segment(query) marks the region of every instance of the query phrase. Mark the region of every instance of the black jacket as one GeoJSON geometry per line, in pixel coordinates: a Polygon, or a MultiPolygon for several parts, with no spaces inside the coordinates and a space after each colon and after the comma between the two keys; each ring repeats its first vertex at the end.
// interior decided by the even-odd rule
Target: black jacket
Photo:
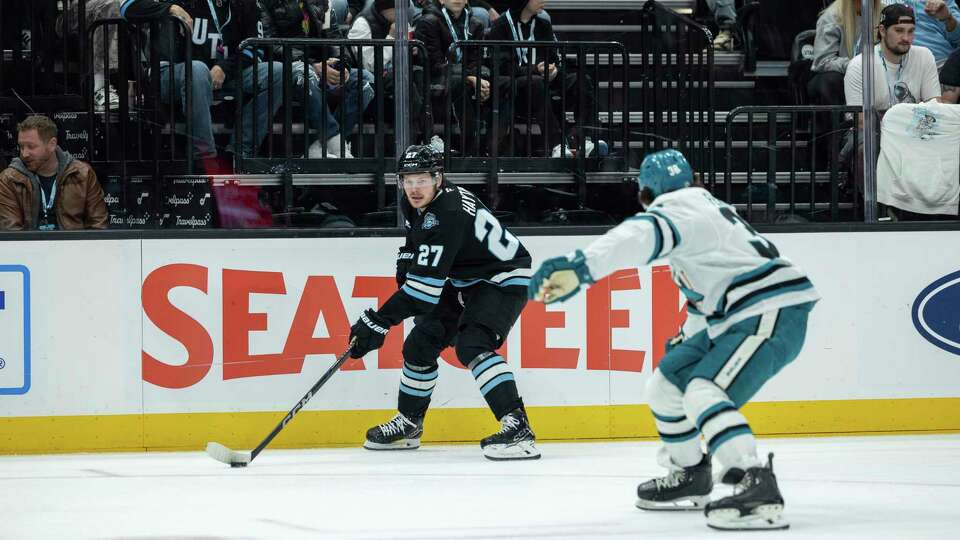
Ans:
{"type": "MultiPolygon", "coordinates": [[[[455,56],[450,56],[450,46],[455,42],[442,11],[430,11],[424,15],[417,24],[414,34],[414,38],[423,42],[427,51],[432,74],[437,75],[442,74],[444,67],[449,63],[458,63],[455,56]]],[[[483,25],[473,17],[469,17],[469,9],[465,9],[458,19],[450,18],[456,32],[458,40],[480,40],[483,36],[483,25]],[[466,30],[470,30],[468,36],[466,30]]],[[[460,48],[462,55],[463,73],[468,74],[475,73],[479,62],[479,49],[475,47],[460,48]]]]}
{"type": "MultiPolygon", "coordinates": [[[[300,7],[300,0],[260,0],[260,15],[264,37],[289,38],[342,39],[347,38],[342,29],[335,26],[324,29],[325,18],[330,5],[328,0],[304,0],[304,7],[309,18],[309,30],[305,34],[303,26],[303,12],[300,7]]],[[[311,47],[310,52],[312,61],[319,61],[326,57],[337,57],[339,53],[338,47],[329,47],[324,51],[311,47]]],[[[304,48],[292,48],[292,55],[295,60],[303,56],[304,48]]]]}
{"type": "Polygon", "coordinates": [[[193,19],[193,36],[184,36],[179,33],[179,25],[171,32],[171,24],[163,23],[159,25],[159,36],[151,36],[151,46],[155,48],[162,60],[181,62],[185,60],[185,44],[189,41],[192,45],[193,59],[203,61],[208,67],[221,66],[228,78],[235,76],[238,58],[243,68],[253,62],[253,52],[248,49],[241,54],[237,52],[243,39],[261,37],[257,0],[124,0],[121,5],[121,16],[134,23],[167,18],[172,4],[180,5],[193,19]]]}
{"type": "Polygon", "coordinates": [[[502,287],[526,287],[530,277],[531,256],[519,239],[503,227],[493,215],[474,194],[445,180],[443,187],[431,203],[419,210],[412,208],[404,196],[400,204],[407,226],[406,247],[414,253],[414,261],[407,271],[404,284],[383,306],[377,313],[392,326],[409,317],[430,312],[437,304],[442,289],[448,279],[454,287],[468,286],[479,281],[486,281],[502,287]]]}
{"type": "MultiPolygon", "coordinates": [[[[533,27],[534,42],[555,42],[556,38],[550,21],[538,15],[526,23],[520,22],[519,14],[515,15],[512,10],[509,17],[505,13],[492,23],[484,39],[488,40],[505,41],[515,41],[519,38],[526,41],[533,27]],[[515,27],[511,30],[511,20],[515,27]]],[[[522,67],[530,67],[544,60],[544,56],[549,56],[549,63],[559,64],[559,54],[557,49],[536,49],[536,61],[532,63],[534,49],[516,48],[512,49],[504,47],[499,49],[499,56],[498,60],[501,74],[510,70],[509,62],[522,67]],[[527,66],[528,62],[531,66],[527,66]]]]}

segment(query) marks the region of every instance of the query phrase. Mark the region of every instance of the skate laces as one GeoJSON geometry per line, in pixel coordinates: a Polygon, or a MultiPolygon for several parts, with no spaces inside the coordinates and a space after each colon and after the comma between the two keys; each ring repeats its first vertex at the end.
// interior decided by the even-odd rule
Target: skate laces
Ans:
{"type": "Polygon", "coordinates": [[[674,471],[671,471],[666,477],[654,478],[657,489],[659,490],[678,487],[685,478],[685,471],[681,470],[674,471]]]}
{"type": "Polygon", "coordinates": [[[414,425],[402,414],[398,413],[395,417],[385,424],[378,425],[383,435],[388,436],[403,433],[405,424],[409,424],[414,425]]]}
{"type": "Polygon", "coordinates": [[[510,430],[515,429],[519,427],[521,423],[519,418],[512,414],[508,414],[501,419],[501,427],[498,434],[506,433],[510,430]]]}

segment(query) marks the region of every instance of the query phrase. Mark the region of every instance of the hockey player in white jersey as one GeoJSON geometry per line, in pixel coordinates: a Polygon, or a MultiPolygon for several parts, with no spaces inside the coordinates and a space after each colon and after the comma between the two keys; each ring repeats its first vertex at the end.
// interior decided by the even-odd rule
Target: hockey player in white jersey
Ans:
{"type": "Polygon", "coordinates": [[[704,509],[709,527],[720,529],[781,529],[789,527],[782,515],[784,502],[778,488],[770,454],[765,466],[758,457],[755,438],[740,408],[772,377],[799,354],[804,340],[808,315],[819,295],[801,269],[779,254],[777,248],[737,215],[736,210],[699,187],[693,187],[694,177],[688,161],[676,150],[665,150],[645,157],[639,174],[640,200],[646,211],[629,218],[584,249],[545,261],[531,279],[529,297],[547,303],[566,300],[581,289],[619,269],[644,265],[663,258],[669,261],[674,279],[687,299],[687,319],[678,335],[667,344],[667,351],[648,384],[648,399],[662,443],[659,462],[669,469],[668,475],[639,484],[637,507],[650,510],[704,509]],[[723,483],[735,484],[734,495],[709,502],[713,485],[712,458],[722,467],[717,476],[723,483]],[[701,434],[707,451],[702,450],[701,434]]]}

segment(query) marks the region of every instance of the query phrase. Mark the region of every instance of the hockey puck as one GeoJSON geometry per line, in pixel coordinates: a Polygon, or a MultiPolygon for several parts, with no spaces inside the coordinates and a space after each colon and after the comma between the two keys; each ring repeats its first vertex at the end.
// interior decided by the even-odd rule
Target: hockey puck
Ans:
{"type": "Polygon", "coordinates": [[[240,468],[245,467],[248,465],[246,463],[242,462],[232,462],[231,465],[232,468],[240,468]]]}

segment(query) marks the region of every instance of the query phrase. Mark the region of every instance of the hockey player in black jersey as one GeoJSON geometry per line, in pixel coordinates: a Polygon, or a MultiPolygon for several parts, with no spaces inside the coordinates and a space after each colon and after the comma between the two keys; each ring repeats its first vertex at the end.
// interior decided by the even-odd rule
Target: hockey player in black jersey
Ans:
{"type": "Polygon", "coordinates": [[[524,247],[472,193],[445,180],[442,170],[442,156],[429,146],[410,146],[398,163],[398,184],[405,194],[401,204],[408,229],[405,246],[401,248],[397,266],[398,291],[378,310],[368,309],[351,328],[352,357],[358,358],[381,347],[389,328],[412,316],[417,322],[402,346],[404,360],[398,398],[398,412],[394,418],[367,431],[365,447],[372,450],[416,449],[420,444],[424,419],[438,375],[438,356],[445,347],[454,343],[458,360],[471,371],[485,400],[502,426],[498,432],[480,441],[484,456],[493,460],[537,459],[540,455],[513,374],[505,360],[494,351],[501,346],[526,303],[526,288],[529,282],[531,257],[524,247]]]}

